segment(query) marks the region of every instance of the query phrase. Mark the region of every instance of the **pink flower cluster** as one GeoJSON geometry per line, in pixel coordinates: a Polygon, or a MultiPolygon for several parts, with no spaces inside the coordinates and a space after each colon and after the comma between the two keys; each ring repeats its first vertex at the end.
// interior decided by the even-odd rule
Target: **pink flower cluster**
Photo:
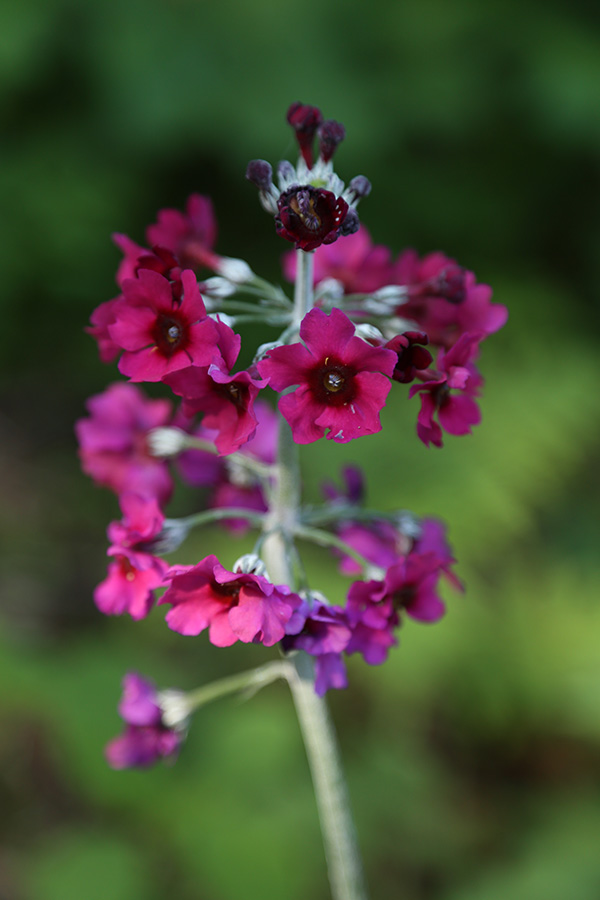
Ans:
{"type": "MultiPolygon", "coordinates": [[[[295,102],[286,114],[301,154],[296,166],[280,162],[275,188],[271,166],[263,160],[251,161],[246,176],[258,187],[261,203],[274,216],[277,233],[303,254],[313,253],[317,303],[302,316],[278,287],[256,277],[245,263],[215,254],[216,223],[209,198],[195,194],[188,199],[185,211],[162,210],[146,231],[146,247],[119,233],[113,239],[124,255],[117,272],[118,295],[93,311],[90,328],[103,362],[114,362],[127,382],[113,384],[87,402],[88,415],[75,425],[84,472],[118,496],[122,517],[108,525],[108,573],[93,595],[101,613],[143,619],[157,606],[164,607],[167,627],[186,637],[206,633],[213,645],[224,648],[238,642],[305,652],[315,659],[317,693],[347,686],[345,657],[358,653],[370,665],[384,662],[406,617],[426,624],[439,620],[445,609],[439,586],[444,580],[461,590],[442,522],[408,515],[382,515],[363,509],[363,475],[353,466],[344,471],[345,489],[325,485],[324,520],[340,573],[353,578],[344,605],[330,604],[316,591],[271,582],[258,555],[272,527],[286,531],[277,516],[278,432],[287,423],[296,444],[309,444],[324,438],[340,444],[381,431],[381,415],[393,384],[409,385],[408,396],[421,398],[416,433],[426,445],[442,446],[443,433],[465,435],[481,420],[477,401],[483,380],[476,367],[481,342],[506,322],[506,307],[491,303],[491,289],[441,252],[421,259],[410,249],[394,260],[388,247],[373,244],[366,229],[359,228],[355,205],[371,190],[366,178],[357,175],[346,188],[333,170],[333,157],[345,134],[343,125],[324,118],[318,108],[295,102]],[[170,519],[165,516],[177,475],[187,485],[205,490],[202,522],[217,520],[240,535],[253,523],[266,524],[253,552],[227,568],[211,553],[193,565],[171,565],[163,558],[184,540],[196,517],[170,519]],[[262,345],[251,360],[235,328],[240,318],[282,328],[278,339],[262,345]],[[150,399],[138,385],[144,382],[170,391],[170,399],[150,399]],[[264,397],[267,388],[277,394],[278,416],[264,397]],[[257,302],[229,298],[241,287],[257,302]],[[199,284],[198,273],[205,268],[218,275],[199,284]],[[156,435],[167,434],[164,453],[156,435]]],[[[115,768],[147,765],[176,754],[185,727],[174,727],[153,684],[132,672],[126,676],[120,710],[127,729],[107,747],[107,758],[115,768]]],[[[310,534],[311,509],[293,509],[284,538],[310,534]]],[[[295,277],[296,255],[286,255],[283,268],[288,279],[295,277]]]]}
{"type": "MultiPolygon", "coordinates": [[[[374,295],[386,288],[388,292],[387,329],[393,328],[398,320],[405,323],[406,330],[372,343],[396,352],[397,358],[392,377],[400,383],[421,382],[410,389],[409,396],[420,395],[421,407],[417,420],[417,435],[427,445],[442,446],[442,431],[455,435],[468,434],[481,418],[477,401],[483,380],[475,365],[481,342],[504,325],[507,318],[507,307],[491,303],[491,289],[486,285],[477,283],[474,275],[441,253],[433,253],[420,260],[414,250],[405,250],[396,261],[387,247],[373,244],[366,228],[362,227],[356,233],[333,245],[319,247],[315,254],[314,281],[317,286],[329,279],[338,281],[345,295],[357,294],[374,295]],[[438,350],[435,365],[427,346],[438,350]],[[396,293],[389,291],[390,285],[397,288],[396,293]]],[[[294,254],[286,254],[283,260],[284,273],[290,281],[295,277],[296,259],[294,254]]],[[[369,306],[357,298],[352,314],[355,319],[369,321],[369,306]]]]}

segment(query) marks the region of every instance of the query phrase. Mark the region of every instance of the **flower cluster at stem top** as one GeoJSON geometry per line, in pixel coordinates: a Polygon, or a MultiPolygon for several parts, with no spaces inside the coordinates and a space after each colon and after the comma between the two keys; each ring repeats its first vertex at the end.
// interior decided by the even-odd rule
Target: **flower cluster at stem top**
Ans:
{"type": "MultiPolygon", "coordinates": [[[[237,641],[280,647],[285,654],[302,651],[314,657],[317,693],[346,686],[345,656],[357,653],[374,666],[385,661],[404,616],[434,623],[445,611],[438,587],[443,578],[460,589],[443,523],[405,513],[384,514],[364,508],[362,473],[353,467],[344,471],[345,488],[325,485],[322,509],[299,508],[289,539],[313,540],[332,549],[342,574],[353,577],[344,605],[333,605],[308,583],[273,584],[260,559],[277,481],[277,415],[265,398],[266,390],[278,393],[278,408],[298,445],[326,438],[341,444],[381,431],[381,413],[393,384],[408,385],[408,397],[420,396],[416,433],[424,444],[442,447],[444,433],[463,436],[481,421],[477,401],[483,381],[476,365],[481,343],[506,322],[506,308],[491,302],[491,289],[441,252],[420,257],[407,249],[395,260],[387,247],[373,244],[365,227],[358,224],[357,203],[371,191],[367,179],[359,175],[346,186],[333,170],[333,157],[346,132],[338,122],[325,121],[317,108],[295,102],[286,116],[299,145],[299,161],[279,163],[276,187],[269,162],[251,161],[246,177],[258,187],[261,204],[274,219],[276,233],[296,248],[283,256],[283,276],[293,282],[300,253],[313,257],[314,305],[301,315],[283,289],[257,276],[245,261],[219,255],[215,250],[217,227],[210,198],[193,194],[184,211],[162,210],[146,232],[146,247],[119,233],[113,239],[124,255],[117,272],[118,296],[94,310],[89,328],[104,363],[118,361],[119,372],[127,378],[88,400],[88,415],[76,425],[83,471],[118,495],[123,518],[109,525],[108,575],[95,591],[95,604],[105,614],[143,619],[155,605],[167,606],[166,625],[184,636],[207,631],[210,642],[223,648],[237,641]],[[190,566],[172,566],[162,557],[178,547],[194,525],[213,520],[234,531],[261,530],[253,553],[227,568],[212,554],[190,566]],[[165,517],[175,472],[184,483],[208,489],[207,510],[178,520],[165,517]],[[242,343],[236,328],[248,321],[262,324],[267,339],[247,368],[235,371],[242,343]],[[138,383],[161,383],[171,390],[171,399],[148,399],[138,383]]],[[[127,676],[121,710],[128,730],[108,747],[108,760],[116,767],[145,764],[176,753],[184,728],[167,725],[153,685],[133,673],[127,676]]]]}

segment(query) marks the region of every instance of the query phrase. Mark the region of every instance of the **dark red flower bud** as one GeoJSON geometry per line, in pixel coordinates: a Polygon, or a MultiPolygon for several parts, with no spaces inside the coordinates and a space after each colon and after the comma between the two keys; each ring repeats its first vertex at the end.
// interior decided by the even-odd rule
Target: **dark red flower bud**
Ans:
{"type": "Polygon", "coordinates": [[[287,121],[295,131],[301,153],[308,167],[311,168],[313,163],[313,144],[315,135],[323,120],[322,113],[318,108],[296,102],[289,107],[287,115],[287,121]]]}
{"type": "Polygon", "coordinates": [[[427,334],[423,332],[406,332],[391,339],[385,346],[397,353],[398,359],[392,376],[393,380],[402,383],[409,383],[414,380],[419,370],[427,369],[432,362],[432,355],[424,347],[429,341],[427,334]]]}
{"type": "Polygon", "coordinates": [[[369,195],[371,191],[371,182],[364,176],[360,175],[354,177],[350,182],[347,190],[353,194],[353,202],[359,199],[361,199],[369,195]]]}
{"type": "Polygon", "coordinates": [[[344,139],[347,134],[343,125],[333,120],[327,120],[318,127],[319,151],[321,157],[324,162],[328,162],[333,156],[339,145],[344,139]]]}
{"type": "Polygon", "coordinates": [[[360,226],[359,218],[355,209],[349,208],[345,217],[339,230],[339,236],[347,236],[356,233],[360,226]]]}

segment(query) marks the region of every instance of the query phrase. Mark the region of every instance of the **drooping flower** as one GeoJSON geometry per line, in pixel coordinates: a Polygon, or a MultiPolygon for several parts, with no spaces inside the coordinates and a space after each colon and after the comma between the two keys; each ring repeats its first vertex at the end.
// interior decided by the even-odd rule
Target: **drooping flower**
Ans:
{"type": "Polygon", "coordinates": [[[397,353],[397,360],[392,377],[394,381],[407,384],[413,381],[419,372],[428,368],[433,360],[431,353],[424,348],[428,343],[428,335],[422,332],[408,331],[396,336],[386,343],[385,347],[397,353]]]}
{"type": "Polygon", "coordinates": [[[130,383],[114,383],[104,392],[90,398],[85,405],[91,417],[81,419],[76,423],[75,428],[80,447],[79,452],[83,470],[99,484],[108,487],[119,495],[126,491],[156,498],[161,506],[167,502],[172,492],[173,484],[166,462],[150,455],[146,438],[150,430],[168,423],[172,415],[170,402],[163,399],[153,400],[145,397],[141,389],[130,383]]]}
{"type": "Polygon", "coordinates": [[[135,620],[146,618],[154,603],[154,590],[163,584],[168,563],[152,554],[152,546],[160,534],[164,523],[164,517],[155,499],[143,497],[132,493],[126,493],[119,497],[124,519],[110,523],[108,530],[108,536],[111,543],[106,554],[114,559],[109,565],[107,578],[96,587],[93,599],[102,613],[109,615],[121,615],[127,613],[135,620]]]}
{"type": "Polygon", "coordinates": [[[105,749],[105,755],[110,766],[115,769],[138,767],[144,768],[151,765],[159,759],[172,759],[176,754],[184,735],[184,727],[175,728],[166,726],[163,722],[160,696],[153,683],[134,672],[125,675],[123,682],[123,694],[119,706],[119,712],[126,725],[125,732],[110,742],[105,749]]]}
{"type": "Polygon", "coordinates": [[[315,692],[322,697],[330,688],[339,689],[347,688],[347,677],[343,654],[352,636],[352,631],[346,610],[342,607],[329,605],[313,598],[312,603],[304,602],[302,609],[305,620],[303,627],[297,634],[284,637],[282,644],[285,651],[301,650],[315,658],[315,692]]]}
{"type": "Polygon", "coordinates": [[[466,333],[447,352],[442,348],[439,352],[436,364],[438,372],[433,373],[423,384],[416,384],[411,387],[409,397],[420,394],[421,406],[417,422],[417,432],[419,437],[427,447],[431,443],[438,447],[442,447],[442,430],[454,435],[461,435],[470,433],[473,426],[479,424],[482,415],[474,398],[478,396],[483,380],[472,361],[476,355],[482,335],[466,333]],[[433,419],[437,415],[439,423],[433,419]]]}
{"type": "Polygon", "coordinates": [[[217,321],[213,324],[217,338],[215,345],[220,351],[213,363],[207,366],[190,365],[164,377],[163,381],[170,386],[175,393],[184,398],[183,410],[185,414],[191,416],[198,412],[204,412],[203,427],[216,431],[215,444],[220,454],[225,455],[236,451],[252,437],[257,427],[257,419],[253,410],[253,403],[259,391],[266,384],[254,373],[243,371],[233,374],[227,373],[237,358],[240,346],[240,338],[223,322],[217,321]]]}
{"type": "Polygon", "coordinates": [[[245,643],[262,643],[269,647],[281,640],[286,632],[302,628],[303,619],[297,613],[302,603],[301,598],[284,585],[276,586],[259,574],[227,571],[214,555],[209,555],[194,566],[176,566],[167,573],[170,586],[159,602],[173,605],[166,615],[167,626],[183,635],[197,635],[208,628],[210,642],[219,647],[229,646],[239,640],[245,643]]]}
{"type": "Polygon", "coordinates": [[[387,657],[390,647],[397,643],[395,632],[400,623],[403,611],[415,620],[427,623],[435,622],[444,615],[445,607],[437,590],[443,562],[433,553],[419,554],[413,552],[401,557],[388,568],[383,578],[354,582],[349,589],[346,610],[352,629],[352,636],[346,649],[348,655],[357,652],[361,653],[366,662],[372,665],[381,664],[387,657]]]}
{"type": "Polygon", "coordinates": [[[180,301],[174,296],[172,286],[167,279],[155,271],[141,269],[137,279],[124,280],[123,297],[114,309],[115,321],[108,326],[109,336],[124,352],[119,363],[119,370],[133,381],[159,381],[167,374],[191,364],[210,365],[213,359],[216,334],[214,323],[207,316],[194,273],[186,269],[182,274],[183,295],[180,301]]]}
{"type": "Polygon", "coordinates": [[[390,648],[398,643],[395,635],[400,619],[392,598],[386,592],[384,586],[379,580],[355,581],[349,589],[346,610],[348,618],[351,623],[351,637],[346,649],[348,656],[358,651],[369,665],[379,665],[387,659],[390,648]]]}
{"type": "Polygon", "coordinates": [[[304,342],[272,349],[258,364],[259,373],[269,381],[271,387],[278,391],[297,385],[295,392],[285,394],[279,401],[279,409],[292,428],[295,442],[303,444],[319,440],[329,430],[327,437],[343,444],[356,437],[377,432],[381,429],[379,414],[385,403],[391,384],[386,376],[391,376],[397,357],[393,351],[371,346],[355,335],[354,325],[344,313],[334,308],[329,316],[315,307],[304,318],[300,327],[300,336],[304,342]]]}

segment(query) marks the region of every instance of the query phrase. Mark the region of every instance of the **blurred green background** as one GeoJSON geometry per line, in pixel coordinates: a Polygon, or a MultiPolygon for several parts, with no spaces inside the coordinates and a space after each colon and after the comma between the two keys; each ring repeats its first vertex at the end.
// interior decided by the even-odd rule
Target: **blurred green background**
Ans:
{"type": "MultiPolygon", "coordinates": [[[[496,300],[510,306],[510,324],[483,346],[484,421],[471,438],[448,438],[444,451],[427,450],[414,435],[417,406],[399,389],[385,413],[383,434],[346,446],[312,445],[305,452],[307,495],[346,461],[360,461],[370,473],[370,504],[446,517],[468,594],[450,596],[448,617],[433,628],[408,623],[387,665],[375,669],[351,660],[349,690],[331,696],[373,900],[596,900],[600,895],[600,574],[598,570],[598,286],[600,279],[600,15],[590,4],[530,0],[363,2],[263,0],[78,2],[66,0],[5,0],[0,15],[1,379],[0,896],[3,900],[267,900],[329,897],[307,764],[286,687],[274,685],[245,704],[223,701],[199,713],[177,765],[144,773],[112,772],[103,762],[102,747],[120,728],[115,710],[124,671],[135,668],[165,685],[188,688],[266,660],[269,651],[241,645],[226,652],[167,631],[160,611],[141,623],[101,617],[92,603],[92,588],[105,575],[105,524],[118,514],[116,500],[80,474],[72,428],[88,397],[118,377],[115,366],[104,367],[83,328],[93,307],[115,295],[114,274],[119,257],[109,233],[122,230],[138,241],[160,207],[182,205],[193,190],[213,196],[220,227],[219,252],[247,258],[257,272],[278,281],[282,245],[243,175],[249,158],[280,159],[295,151],[283,116],[292,100],[316,104],[348,127],[337,165],[343,178],[364,172],[374,184],[360,215],[375,239],[394,248],[442,249],[494,287],[496,300]]],[[[186,562],[215,551],[231,564],[238,549],[222,532],[201,535],[179,555],[186,562]]],[[[313,558],[317,584],[334,596],[339,583],[322,555],[313,558]]],[[[173,509],[187,510],[199,499],[180,492],[173,509]]]]}

